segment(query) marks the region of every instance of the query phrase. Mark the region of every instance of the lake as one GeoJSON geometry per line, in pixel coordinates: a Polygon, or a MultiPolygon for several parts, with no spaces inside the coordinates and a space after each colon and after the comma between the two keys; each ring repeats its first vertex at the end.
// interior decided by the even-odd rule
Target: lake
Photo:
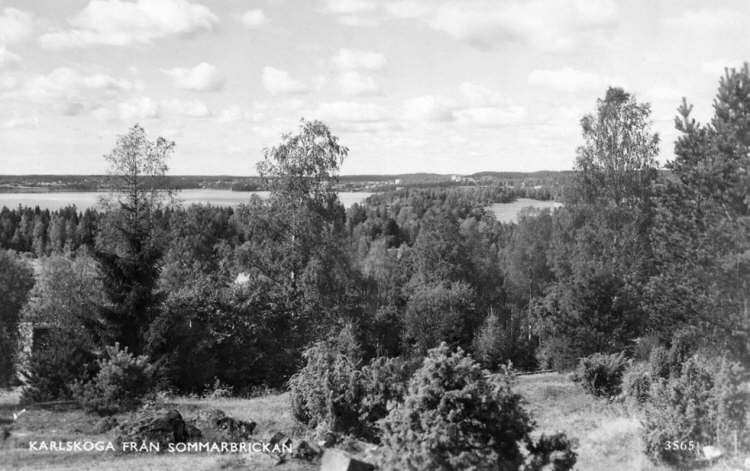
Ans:
{"type": "MultiPolygon", "coordinates": [[[[5,206],[12,209],[19,205],[32,207],[38,206],[42,209],[56,210],[74,204],[79,210],[94,207],[98,204],[100,198],[109,195],[105,192],[49,192],[47,193],[0,193],[0,207],[5,206]]],[[[248,201],[253,193],[263,198],[267,198],[270,193],[266,191],[250,192],[240,192],[228,190],[200,189],[192,189],[178,191],[175,196],[185,207],[194,204],[210,204],[216,206],[235,206],[248,201]]],[[[353,204],[361,202],[373,193],[365,192],[340,192],[338,196],[344,206],[348,208],[353,204]]]]}
{"type": "Polygon", "coordinates": [[[561,203],[553,201],[543,201],[525,198],[520,198],[510,203],[498,203],[492,204],[489,208],[494,214],[498,221],[507,223],[516,222],[520,211],[525,208],[531,207],[539,209],[543,209],[547,208],[552,209],[563,205],[561,203]]]}

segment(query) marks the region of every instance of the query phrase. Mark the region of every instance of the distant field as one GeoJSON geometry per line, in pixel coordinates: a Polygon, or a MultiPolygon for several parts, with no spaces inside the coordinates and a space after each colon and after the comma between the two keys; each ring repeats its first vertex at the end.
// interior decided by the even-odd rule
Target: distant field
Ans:
{"type": "Polygon", "coordinates": [[[530,207],[541,209],[549,208],[552,209],[561,206],[561,203],[553,201],[543,201],[525,198],[520,198],[510,203],[495,203],[490,206],[490,210],[494,213],[496,218],[498,221],[507,223],[516,222],[520,211],[525,208],[530,207]]]}
{"type": "MultiPolygon", "coordinates": [[[[667,468],[652,465],[643,453],[639,421],[628,415],[621,405],[591,398],[565,376],[557,373],[519,376],[517,388],[527,400],[527,406],[538,425],[535,433],[562,431],[578,440],[578,470],[605,471],[635,471],[642,470],[663,471],[667,468]]],[[[58,454],[28,451],[22,448],[30,440],[108,439],[106,435],[97,435],[91,432],[99,418],[78,411],[60,412],[33,410],[22,416],[14,428],[11,439],[0,443],[0,469],[49,470],[85,470],[89,469],[148,470],[189,469],[193,471],[242,469],[292,471],[316,470],[318,466],[296,461],[276,466],[265,456],[243,455],[144,455],[116,456],[105,454],[68,453],[58,454]]],[[[259,439],[266,438],[271,432],[280,430],[293,436],[302,432],[295,425],[290,413],[287,393],[252,399],[208,399],[176,398],[168,402],[188,417],[205,408],[220,408],[233,417],[257,421],[259,439]]],[[[7,418],[17,407],[18,394],[5,392],[0,394],[0,418],[7,418]]],[[[711,468],[716,471],[726,468],[727,462],[711,468]]]]}

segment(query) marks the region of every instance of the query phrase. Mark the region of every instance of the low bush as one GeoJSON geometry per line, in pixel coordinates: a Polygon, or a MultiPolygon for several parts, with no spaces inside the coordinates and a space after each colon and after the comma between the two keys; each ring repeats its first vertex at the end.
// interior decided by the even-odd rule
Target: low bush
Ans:
{"type": "Polygon", "coordinates": [[[613,397],[619,395],[621,391],[623,373],[629,364],[625,358],[624,353],[620,352],[615,354],[608,354],[596,353],[581,359],[573,378],[577,382],[581,384],[585,391],[599,397],[613,397]]]}
{"type": "Polygon", "coordinates": [[[640,406],[646,403],[649,398],[649,393],[652,381],[650,369],[650,365],[643,362],[633,364],[626,369],[622,377],[622,392],[627,400],[629,400],[633,405],[640,406]]]}
{"type": "Polygon", "coordinates": [[[319,342],[304,352],[306,364],[289,382],[293,414],[296,420],[311,428],[352,435],[372,441],[378,441],[377,422],[386,416],[389,402],[401,400],[409,374],[407,364],[403,360],[379,357],[362,367],[339,349],[337,344],[326,342],[319,342]]]}
{"type": "Polygon", "coordinates": [[[651,350],[649,358],[649,371],[650,375],[654,380],[661,379],[665,380],[669,378],[671,369],[672,369],[669,351],[662,346],[658,346],[651,350]]]}
{"type": "Polygon", "coordinates": [[[661,462],[676,466],[687,466],[699,456],[695,451],[681,449],[681,443],[689,447],[689,443],[719,446],[727,450],[732,449],[736,441],[740,446],[747,445],[746,415],[747,394],[740,389],[741,372],[738,365],[722,359],[707,359],[694,355],[686,360],[679,373],[666,380],[657,381],[652,384],[643,419],[643,438],[648,456],[655,462],[661,462]]]}
{"type": "Polygon", "coordinates": [[[73,336],[63,332],[57,332],[46,338],[41,344],[36,346],[28,364],[20,374],[23,384],[21,400],[24,404],[73,399],[72,383],[76,381],[87,381],[95,374],[97,365],[95,356],[73,336]]]}
{"type": "MultiPolygon", "coordinates": [[[[439,470],[469,469],[482,470],[518,470],[528,458],[530,464],[553,460],[549,448],[556,448],[562,443],[541,442],[530,446],[529,434],[533,427],[533,422],[522,406],[522,397],[511,390],[511,378],[505,375],[491,375],[461,350],[453,352],[444,344],[429,351],[421,367],[410,380],[404,401],[392,409],[381,423],[384,450],[381,465],[386,470],[422,469],[439,470]],[[526,441],[528,448],[533,448],[531,456],[525,457],[520,445],[526,441]]],[[[561,463],[560,470],[570,469],[571,463],[561,463]]]]}
{"type": "Polygon", "coordinates": [[[577,460],[577,454],[573,451],[574,443],[563,433],[558,433],[549,436],[542,434],[536,442],[529,442],[527,448],[529,453],[526,464],[522,469],[524,471],[550,471],[567,470],[572,469],[577,460]]]}
{"type": "Polygon", "coordinates": [[[120,348],[119,344],[106,348],[106,358],[98,360],[99,370],[94,378],[86,382],[80,381],[74,384],[73,389],[74,396],[85,409],[104,415],[122,412],[134,409],[142,404],[148,393],[152,391],[153,375],[153,369],[146,356],[134,356],[124,348],[120,348]]]}

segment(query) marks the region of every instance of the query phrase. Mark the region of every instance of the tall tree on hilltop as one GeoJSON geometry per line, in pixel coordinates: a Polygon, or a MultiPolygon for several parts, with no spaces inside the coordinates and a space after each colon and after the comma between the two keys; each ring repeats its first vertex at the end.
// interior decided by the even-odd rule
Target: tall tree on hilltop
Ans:
{"type": "Polygon", "coordinates": [[[109,302],[100,309],[101,319],[96,326],[97,336],[104,343],[119,342],[137,355],[143,351],[145,333],[154,317],[159,298],[155,288],[159,275],[163,244],[158,220],[161,211],[171,198],[171,192],[164,190],[166,181],[167,160],[173,152],[175,143],[160,137],[153,141],[149,140],[144,129],[136,123],[126,134],[118,137],[114,150],[104,158],[110,165],[112,193],[102,204],[108,210],[102,222],[96,246],[95,256],[101,268],[104,288],[109,302]]]}
{"type": "Polygon", "coordinates": [[[653,327],[666,336],[680,324],[698,328],[712,344],[723,346],[740,355],[747,362],[750,358],[750,217],[750,72],[746,63],[741,70],[728,70],[721,79],[714,103],[714,114],[709,123],[701,124],[691,117],[692,108],[685,99],[678,110],[675,127],[682,133],[675,145],[675,159],[667,165],[674,175],[666,184],[659,200],[654,243],[658,274],[652,278],[649,300],[653,327]]]}
{"type": "Polygon", "coordinates": [[[552,357],[573,359],[597,351],[620,351],[643,332],[645,313],[640,304],[643,288],[653,270],[649,235],[653,217],[653,190],[656,177],[656,157],[658,150],[658,136],[651,131],[650,106],[619,88],[609,88],[604,98],[597,101],[596,115],[586,115],[581,121],[584,143],[578,150],[574,177],[566,192],[564,208],[557,212],[552,229],[551,264],[557,281],[537,308],[539,333],[542,340],[562,347],[565,352],[550,352],[552,357]]]}

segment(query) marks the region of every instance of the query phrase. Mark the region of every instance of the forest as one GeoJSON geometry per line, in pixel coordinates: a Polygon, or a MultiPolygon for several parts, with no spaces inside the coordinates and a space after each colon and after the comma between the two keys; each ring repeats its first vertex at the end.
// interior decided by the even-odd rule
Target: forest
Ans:
{"type": "Polygon", "coordinates": [[[499,223],[486,205],[521,196],[503,184],[463,186],[419,185],[379,192],[346,210],[337,199],[338,173],[349,151],[321,121],[302,121],[298,130],[267,150],[257,170],[271,198],[252,197],[238,208],[176,205],[171,191],[149,182],[165,177],[175,143],[159,138],[151,140],[139,124],[120,137],[106,159],[111,168],[113,195],[96,210],[3,208],[0,218],[0,383],[21,386],[23,402],[74,400],[87,410],[106,415],[136,408],[152,393],[199,394],[219,387],[246,398],[270,390],[289,390],[294,418],[311,434],[356,437],[382,446],[381,469],[572,469],[576,460],[572,436],[537,434],[512,381],[515,373],[548,370],[569,372],[590,395],[630,402],[642,418],[645,452],[653,462],[681,468],[697,459],[682,444],[713,444],[731,453],[749,449],[747,368],[750,364],[750,72],[747,66],[721,78],[709,122],[697,123],[685,99],[674,122],[680,134],[665,169],[657,164],[659,137],[651,129],[650,106],[620,88],[609,88],[580,123],[584,143],[577,149],[574,169],[554,196],[564,204],[555,210],[526,210],[515,223],[499,223]],[[18,330],[22,321],[44,326],[30,358],[20,358],[18,330]]]}

